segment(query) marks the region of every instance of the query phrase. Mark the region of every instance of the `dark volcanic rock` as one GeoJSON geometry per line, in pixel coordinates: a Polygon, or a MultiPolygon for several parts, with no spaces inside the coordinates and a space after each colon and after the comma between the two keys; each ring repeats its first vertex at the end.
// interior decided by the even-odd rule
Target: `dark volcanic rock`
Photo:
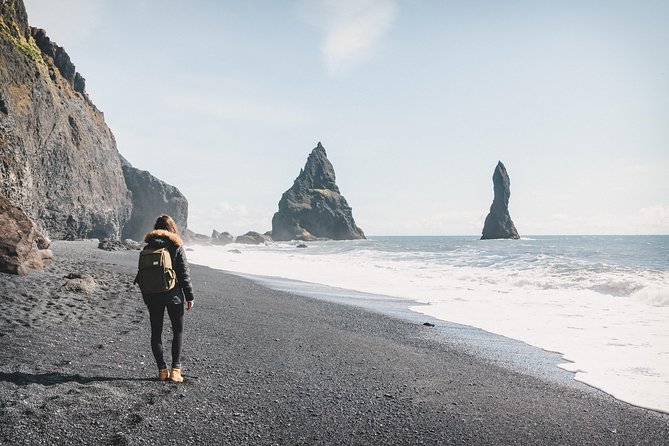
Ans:
{"type": "Polygon", "coordinates": [[[123,243],[128,250],[140,250],[142,249],[144,245],[143,241],[141,242],[136,241],[131,239],[126,239],[122,241],[124,242],[123,243]]]}
{"type": "Polygon", "coordinates": [[[326,152],[320,142],[310,154],[306,164],[294,182],[293,186],[283,194],[279,204],[279,210],[272,218],[272,238],[279,241],[294,240],[308,240],[327,239],[342,240],[361,239],[365,238],[363,231],[357,227],[352,215],[352,210],[340,192],[335,182],[335,173],[332,165],[327,158],[326,152]]]}
{"type": "Polygon", "coordinates": [[[124,158],[120,157],[125,182],[131,193],[132,201],[132,212],[129,220],[123,228],[122,237],[137,240],[143,240],[145,234],[151,230],[157,218],[162,214],[170,215],[183,233],[187,228],[188,204],[186,199],[177,188],[161,181],[146,171],[135,168],[124,158]]]}
{"type": "Polygon", "coordinates": [[[85,94],[85,79],[77,72],[75,67],[70,58],[63,48],[52,42],[47,35],[45,30],[31,27],[30,29],[32,37],[44,56],[49,56],[60,73],[75,91],[85,94]]]}
{"type": "Polygon", "coordinates": [[[508,174],[504,165],[499,161],[497,166],[493,175],[494,193],[494,199],[490,208],[490,212],[486,218],[481,239],[519,239],[520,237],[510,216],[508,208],[510,193],[510,180],[508,174]]]}
{"type": "Polygon", "coordinates": [[[242,244],[251,244],[255,245],[264,244],[268,242],[272,242],[272,240],[269,236],[252,231],[250,231],[245,234],[236,237],[235,243],[242,244]]]}
{"type": "Polygon", "coordinates": [[[6,197],[0,196],[0,272],[23,275],[27,274],[29,268],[42,269],[44,265],[49,263],[53,256],[48,248],[50,244],[49,240],[38,232],[34,224],[22,210],[12,205],[6,197]]]}
{"type": "Polygon", "coordinates": [[[71,273],[65,276],[66,282],[62,284],[59,290],[64,291],[77,293],[90,294],[96,289],[97,285],[93,277],[88,274],[82,273],[71,273]]]}
{"type": "Polygon", "coordinates": [[[131,203],[122,172],[114,137],[104,121],[103,114],[93,105],[85,94],[83,79],[76,71],[65,51],[50,41],[44,31],[32,29],[28,26],[25,8],[21,0],[2,0],[0,4],[0,193],[24,210],[40,229],[46,230],[52,238],[118,238],[130,214],[131,203]]]}
{"type": "Polygon", "coordinates": [[[213,244],[222,245],[232,244],[235,240],[234,236],[228,232],[224,232],[220,233],[215,230],[212,231],[211,241],[213,244]]]}
{"type": "Polygon", "coordinates": [[[30,29],[28,25],[28,20],[26,10],[23,1],[11,0],[0,0],[0,18],[4,23],[1,31],[4,35],[6,33],[13,37],[26,36],[30,35],[30,29]]]}
{"type": "Polygon", "coordinates": [[[184,241],[195,243],[204,244],[208,244],[212,241],[210,237],[206,235],[197,233],[188,229],[182,231],[182,237],[184,241]]]}
{"type": "Polygon", "coordinates": [[[119,240],[111,239],[104,239],[98,243],[98,248],[107,251],[118,251],[130,249],[126,245],[119,240]]]}

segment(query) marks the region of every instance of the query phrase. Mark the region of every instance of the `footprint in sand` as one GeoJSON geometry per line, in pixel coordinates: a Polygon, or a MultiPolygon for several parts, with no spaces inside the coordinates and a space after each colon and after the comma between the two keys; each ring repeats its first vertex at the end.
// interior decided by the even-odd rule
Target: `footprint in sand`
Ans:
{"type": "Polygon", "coordinates": [[[112,435],[109,440],[107,444],[111,445],[112,446],[122,446],[129,445],[130,443],[126,436],[121,433],[117,433],[113,435],[112,435]]]}
{"type": "Polygon", "coordinates": [[[143,420],[144,419],[140,414],[136,413],[131,413],[128,417],[128,423],[131,425],[136,425],[140,424],[143,420]]]}

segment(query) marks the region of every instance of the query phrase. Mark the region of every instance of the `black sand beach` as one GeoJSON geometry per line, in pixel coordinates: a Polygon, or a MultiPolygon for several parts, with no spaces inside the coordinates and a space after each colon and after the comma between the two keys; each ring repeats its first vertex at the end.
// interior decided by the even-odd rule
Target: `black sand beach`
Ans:
{"type": "Polygon", "coordinates": [[[593,389],[550,382],[500,366],[472,353],[477,349],[459,342],[437,341],[430,334],[435,328],[351,307],[272,290],[242,278],[201,267],[191,266],[197,301],[194,310],[187,315],[184,358],[186,382],[180,385],[155,381],[155,366],[150,352],[148,318],[138,291],[132,285],[138,252],[104,252],[91,242],[58,242],[52,245],[57,261],[44,272],[23,277],[0,275],[0,441],[0,445],[80,444],[416,444],[665,445],[669,443],[669,419],[667,415],[631,406],[593,389]],[[68,273],[88,273],[98,284],[89,295],[61,288],[68,273]]]}

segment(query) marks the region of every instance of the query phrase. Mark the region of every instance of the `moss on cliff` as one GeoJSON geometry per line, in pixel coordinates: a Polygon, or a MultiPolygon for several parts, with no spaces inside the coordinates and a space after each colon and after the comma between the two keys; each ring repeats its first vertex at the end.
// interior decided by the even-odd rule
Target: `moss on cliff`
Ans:
{"type": "Polygon", "coordinates": [[[39,63],[43,63],[42,54],[33,37],[31,35],[27,38],[21,33],[16,23],[12,22],[8,23],[2,15],[0,15],[0,36],[1,36],[11,42],[23,53],[32,60],[39,63]]]}

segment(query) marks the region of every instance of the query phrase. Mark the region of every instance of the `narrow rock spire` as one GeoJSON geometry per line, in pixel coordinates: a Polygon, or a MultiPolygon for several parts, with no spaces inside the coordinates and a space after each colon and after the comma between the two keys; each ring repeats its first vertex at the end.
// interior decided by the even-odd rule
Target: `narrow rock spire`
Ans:
{"type": "Polygon", "coordinates": [[[493,175],[494,195],[494,199],[487,217],[486,217],[481,239],[519,239],[520,237],[510,216],[508,208],[510,193],[510,180],[506,169],[502,162],[499,160],[493,175]]]}

